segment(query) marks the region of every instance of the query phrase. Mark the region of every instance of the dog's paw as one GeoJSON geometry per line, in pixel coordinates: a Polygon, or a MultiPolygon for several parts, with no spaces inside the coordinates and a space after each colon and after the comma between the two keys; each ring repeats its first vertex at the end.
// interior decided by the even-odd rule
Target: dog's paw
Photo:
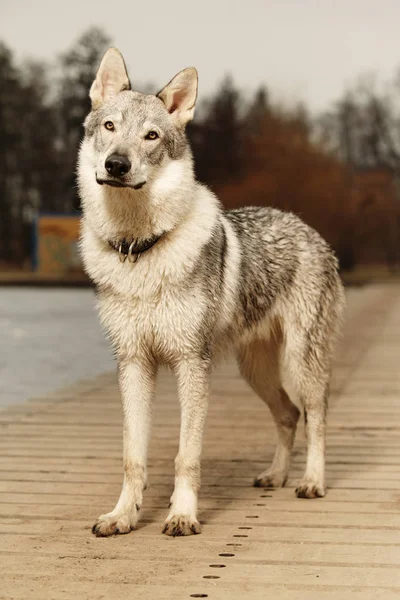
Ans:
{"type": "Polygon", "coordinates": [[[128,512],[121,514],[122,513],[117,514],[112,512],[101,516],[100,516],[92,528],[92,533],[99,537],[104,537],[119,534],[126,534],[132,531],[135,527],[138,521],[137,514],[128,512]]]}
{"type": "Polygon", "coordinates": [[[295,493],[298,498],[305,498],[309,499],[320,498],[325,496],[325,489],[324,485],[312,480],[305,479],[300,482],[298,487],[296,488],[295,493]]]}
{"type": "Polygon", "coordinates": [[[175,537],[176,536],[185,536],[197,534],[201,534],[201,528],[200,524],[196,518],[185,515],[175,515],[166,519],[162,532],[164,534],[175,537]]]}
{"type": "Polygon", "coordinates": [[[277,488],[282,487],[285,485],[287,478],[287,474],[281,471],[277,471],[267,470],[260,474],[253,482],[254,487],[277,488]]]}

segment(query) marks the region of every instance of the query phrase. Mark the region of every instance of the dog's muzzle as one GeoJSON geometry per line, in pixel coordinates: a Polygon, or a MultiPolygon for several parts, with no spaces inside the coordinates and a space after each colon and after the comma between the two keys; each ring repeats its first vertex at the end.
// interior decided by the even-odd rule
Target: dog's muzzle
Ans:
{"type": "Polygon", "coordinates": [[[131,163],[128,157],[126,156],[115,153],[112,153],[105,161],[105,169],[111,176],[116,178],[120,178],[126,175],[131,169],[131,163]]]}
{"type": "Polygon", "coordinates": [[[141,180],[134,182],[131,181],[136,179],[135,174],[131,174],[132,164],[128,157],[121,154],[113,153],[106,158],[104,165],[106,171],[110,177],[102,179],[96,176],[96,180],[99,185],[108,185],[112,187],[124,188],[128,187],[137,190],[141,189],[145,185],[146,180],[141,180]],[[130,173],[130,178],[126,177],[130,173]]]}
{"type": "Polygon", "coordinates": [[[121,188],[132,188],[130,189],[138,190],[142,188],[146,183],[146,181],[142,181],[135,184],[131,184],[124,181],[115,180],[109,179],[101,179],[97,177],[96,178],[96,182],[100,185],[108,185],[112,187],[121,188]]]}

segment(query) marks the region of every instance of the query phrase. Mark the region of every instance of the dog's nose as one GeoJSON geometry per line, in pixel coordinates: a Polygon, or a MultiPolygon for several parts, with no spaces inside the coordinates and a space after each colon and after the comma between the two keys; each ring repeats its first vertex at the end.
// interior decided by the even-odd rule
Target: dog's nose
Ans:
{"type": "Polygon", "coordinates": [[[122,155],[116,154],[114,153],[107,158],[105,162],[105,167],[108,173],[114,177],[121,177],[128,173],[131,168],[131,163],[127,157],[122,155]]]}

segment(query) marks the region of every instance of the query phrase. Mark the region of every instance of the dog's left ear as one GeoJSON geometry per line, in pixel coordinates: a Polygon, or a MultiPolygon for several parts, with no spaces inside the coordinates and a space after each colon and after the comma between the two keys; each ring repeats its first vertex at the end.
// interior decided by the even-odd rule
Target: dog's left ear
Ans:
{"type": "Polygon", "coordinates": [[[104,101],[112,99],[120,92],[124,90],[130,90],[131,88],[124,60],[118,49],[112,47],[107,50],[104,56],[99,67],[96,77],[90,89],[90,96],[93,108],[98,108],[104,101]]]}
{"type": "Polygon", "coordinates": [[[195,68],[191,67],[183,70],[176,75],[157,95],[164,103],[168,111],[181,126],[185,126],[189,121],[193,119],[198,87],[198,74],[195,68]]]}

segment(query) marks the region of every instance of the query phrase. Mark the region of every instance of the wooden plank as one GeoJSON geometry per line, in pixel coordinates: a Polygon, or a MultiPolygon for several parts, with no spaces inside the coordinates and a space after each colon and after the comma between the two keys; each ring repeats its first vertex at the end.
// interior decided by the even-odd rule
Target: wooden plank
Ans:
{"type": "MultiPolygon", "coordinates": [[[[188,600],[193,593],[202,593],[215,600],[243,600],[244,589],[246,600],[259,600],[266,597],[282,600],[309,600],[314,597],[323,600],[378,600],[398,600],[399,594],[399,588],[369,588],[357,586],[353,587],[335,586],[322,586],[311,583],[303,586],[264,584],[261,591],[260,585],[245,581],[240,589],[237,582],[225,577],[221,580],[207,580],[200,577],[187,579],[180,585],[173,586],[163,583],[153,584],[157,577],[147,584],[133,583],[120,582],[119,583],[102,581],[96,586],[92,581],[82,580],[74,582],[66,576],[60,577],[53,581],[46,578],[24,576],[22,584],[21,578],[9,576],[2,579],[2,589],[1,596],[2,600],[26,599],[28,589],[30,598],[38,598],[42,600],[69,600],[78,598],[82,600],[104,600],[104,598],[118,598],[118,600],[131,600],[136,597],[142,600],[188,600]]],[[[173,580],[177,579],[174,573],[173,580]]]]}
{"type": "MultiPolygon", "coordinates": [[[[352,544],[390,546],[395,554],[400,547],[398,530],[376,529],[352,529],[350,537],[348,528],[326,527],[299,527],[279,524],[279,526],[272,525],[250,530],[239,530],[229,525],[215,523],[204,531],[202,547],[211,540],[217,540],[224,545],[252,542],[256,533],[258,543],[273,544],[284,542],[302,544],[306,542],[321,544],[339,543],[343,548],[343,552],[346,553],[346,547],[352,544]]],[[[19,515],[15,517],[1,517],[0,532],[4,535],[24,535],[29,537],[36,536],[39,543],[46,544],[49,536],[56,534],[64,537],[67,530],[69,540],[73,541],[77,538],[76,542],[78,549],[82,543],[89,546],[98,541],[92,536],[86,520],[68,519],[68,523],[56,519],[24,518],[19,515]]],[[[116,547],[126,544],[130,545],[135,543],[136,537],[141,540],[155,537],[159,540],[165,539],[160,535],[161,521],[159,523],[151,522],[140,522],[138,529],[125,538],[119,537],[115,540],[116,547]]],[[[33,547],[32,541],[27,547],[33,547]]]]}
{"type": "MultiPolygon", "coordinates": [[[[104,581],[119,583],[121,577],[117,570],[123,570],[124,584],[137,583],[139,571],[143,579],[151,580],[157,575],[157,582],[169,584],[168,578],[182,562],[178,556],[173,562],[168,554],[154,555],[152,561],[135,556],[134,560],[136,569],[132,569],[132,556],[126,555],[121,559],[99,557],[98,559],[75,557],[68,555],[58,556],[38,553],[26,555],[19,553],[20,562],[16,560],[16,556],[10,553],[1,557],[3,566],[9,575],[22,576],[42,576],[51,577],[68,570],[69,578],[75,580],[84,580],[83,573],[90,569],[98,584],[104,581]]],[[[299,587],[309,584],[311,579],[322,585],[336,586],[339,580],[344,587],[360,585],[360,567],[341,563],[330,565],[312,565],[306,561],[291,562],[291,577],[299,587]]],[[[287,562],[283,564],[267,558],[260,560],[246,560],[245,556],[235,556],[229,562],[225,557],[223,565],[228,562],[228,570],[231,581],[239,582],[248,578],[259,585],[270,584],[286,584],[288,576],[287,562]]],[[[372,567],[367,564],[365,569],[361,567],[363,574],[362,588],[397,588],[400,592],[400,585],[397,565],[372,567]]],[[[189,556],[187,551],[184,560],[186,573],[176,579],[193,578],[201,574],[215,573],[210,567],[211,561],[222,561],[217,552],[209,561],[189,556]]]]}
{"type": "MultiPolygon", "coordinates": [[[[365,513],[324,513],[316,512],[270,511],[260,516],[261,511],[251,507],[247,510],[238,509],[234,510],[229,507],[224,510],[211,512],[204,511],[199,515],[201,520],[210,528],[216,522],[224,525],[234,522],[254,528],[266,526],[284,526],[288,525],[302,527],[328,527],[332,526],[353,529],[396,529],[400,531],[400,513],[379,513],[379,520],[375,518],[376,514],[371,512],[365,513]]],[[[54,519],[65,522],[71,519],[78,519],[86,521],[89,526],[97,517],[99,511],[91,506],[84,505],[22,504],[11,504],[1,503],[0,508],[0,518],[11,517],[54,519]]],[[[165,508],[155,508],[150,512],[150,508],[143,508],[142,522],[148,522],[156,519],[161,525],[167,514],[167,502],[165,508]]],[[[117,498],[111,494],[109,497],[104,497],[102,503],[96,502],[102,513],[112,509],[117,498]]]]}
{"type": "MultiPolygon", "coordinates": [[[[258,541],[257,532],[247,544],[246,549],[243,548],[243,538],[235,540],[236,544],[228,547],[221,538],[203,540],[203,551],[216,557],[223,553],[234,553],[238,562],[242,559],[253,564],[280,564],[286,561],[293,564],[328,565],[343,566],[347,565],[390,568],[400,566],[400,553],[393,551],[399,546],[354,544],[345,546],[331,542],[308,542],[297,543],[274,540],[271,555],[267,558],[261,558],[265,553],[268,540],[258,541]]],[[[27,554],[27,545],[30,541],[32,548],[28,554],[43,557],[54,557],[55,551],[60,556],[67,556],[72,558],[95,559],[98,555],[102,544],[94,539],[80,547],[71,547],[71,542],[62,535],[45,537],[20,535],[16,534],[11,537],[7,536],[0,537],[0,562],[5,555],[27,554]]],[[[132,553],[140,552],[140,561],[153,561],[155,554],[161,562],[165,562],[165,542],[160,535],[153,535],[151,546],[143,545],[144,537],[132,535],[128,545],[132,553]]],[[[189,550],[188,545],[192,549],[194,544],[174,543],[174,559],[184,561],[187,557],[189,550]]],[[[112,560],[129,560],[126,554],[127,544],[114,544],[113,549],[112,560]]]]}

